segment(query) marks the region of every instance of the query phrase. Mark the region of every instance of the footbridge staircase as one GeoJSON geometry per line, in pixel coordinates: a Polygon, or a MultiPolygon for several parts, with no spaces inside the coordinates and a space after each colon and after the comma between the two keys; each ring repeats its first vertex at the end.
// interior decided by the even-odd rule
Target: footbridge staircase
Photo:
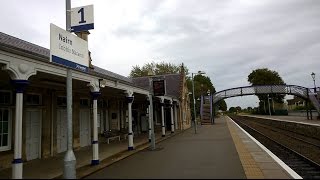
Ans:
{"type": "Polygon", "coordinates": [[[320,115],[320,91],[319,87],[317,88],[308,88],[300,86],[294,85],[257,85],[255,86],[247,86],[228,89],[217,92],[208,96],[203,96],[201,99],[200,113],[201,115],[201,122],[207,122],[208,120],[207,113],[210,108],[210,115],[211,123],[214,124],[214,113],[215,107],[219,101],[229,98],[233,97],[250,95],[267,94],[273,94],[294,95],[302,98],[305,100],[310,100],[320,115]],[[209,105],[206,104],[209,102],[209,105]]]}
{"type": "Polygon", "coordinates": [[[212,120],[213,120],[212,115],[213,115],[212,110],[213,106],[212,105],[212,100],[211,95],[207,96],[201,96],[201,102],[200,111],[201,121],[201,125],[209,125],[213,123],[212,120]]]}

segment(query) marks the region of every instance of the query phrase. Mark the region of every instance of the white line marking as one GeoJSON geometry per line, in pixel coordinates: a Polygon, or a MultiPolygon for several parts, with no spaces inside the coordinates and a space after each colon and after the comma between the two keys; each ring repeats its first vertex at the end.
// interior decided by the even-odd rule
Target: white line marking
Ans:
{"type": "Polygon", "coordinates": [[[276,121],[289,122],[300,124],[315,126],[319,126],[320,128],[320,125],[318,124],[311,123],[307,123],[299,121],[293,121],[289,120],[279,119],[272,118],[259,116],[247,115],[239,115],[242,116],[253,117],[263,119],[267,119],[276,121]]]}

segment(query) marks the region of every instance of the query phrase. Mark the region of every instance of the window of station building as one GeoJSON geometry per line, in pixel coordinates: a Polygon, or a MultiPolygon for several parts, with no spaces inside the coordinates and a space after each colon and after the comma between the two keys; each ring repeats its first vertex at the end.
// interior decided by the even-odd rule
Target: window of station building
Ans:
{"type": "Polygon", "coordinates": [[[66,106],[67,104],[67,98],[64,96],[61,96],[57,97],[57,105],[60,106],[66,106]]]}
{"type": "Polygon", "coordinates": [[[0,111],[0,151],[4,151],[12,149],[11,148],[11,123],[9,109],[7,109],[1,108],[0,111]]]}
{"type": "Polygon", "coordinates": [[[29,105],[41,105],[42,103],[41,95],[37,94],[27,94],[26,97],[26,104],[29,105]]]}
{"type": "Polygon", "coordinates": [[[98,99],[98,107],[101,108],[105,108],[103,107],[107,108],[108,106],[108,104],[106,100],[102,99],[98,99]]]}
{"type": "Polygon", "coordinates": [[[0,91],[0,105],[7,105],[11,104],[11,92],[9,91],[0,91]]]}
{"type": "Polygon", "coordinates": [[[90,103],[89,105],[89,99],[81,98],[80,99],[80,106],[83,107],[89,107],[90,103]]]}

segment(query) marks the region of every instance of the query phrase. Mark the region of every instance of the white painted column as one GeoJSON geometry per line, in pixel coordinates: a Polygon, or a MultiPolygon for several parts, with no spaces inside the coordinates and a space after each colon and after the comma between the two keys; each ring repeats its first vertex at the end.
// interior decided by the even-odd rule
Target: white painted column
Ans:
{"type": "Polygon", "coordinates": [[[134,149],[133,139],[132,124],[132,105],[134,98],[132,94],[134,93],[131,91],[127,91],[127,95],[128,109],[128,122],[129,120],[128,125],[129,125],[128,130],[128,144],[129,142],[128,149],[129,151],[134,149]]]}
{"type": "Polygon", "coordinates": [[[174,131],[174,122],[173,109],[173,100],[170,101],[171,115],[171,133],[174,133],[175,129],[174,131]]]}
{"type": "Polygon", "coordinates": [[[14,158],[12,162],[12,179],[22,179],[23,173],[22,149],[22,125],[23,105],[23,92],[25,88],[29,83],[27,80],[13,80],[13,83],[16,89],[16,98],[15,119],[15,123],[14,152],[14,158]]]}
{"type": "Polygon", "coordinates": [[[174,109],[175,123],[175,128],[177,131],[178,127],[177,114],[177,104],[174,105],[174,109]]]}
{"type": "Polygon", "coordinates": [[[160,100],[161,109],[161,113],[162,127],[162,137],[165,137],[166,132],[165,128],[164,119],[164,99],[162,96],[160,100]]]}
{"type": "Polygon", "coordinates": [[[99,152],[98,135],[97,117],[97,99],[100,95],[101,93],[97,91],[93,91],[95,92],[91,92],[91,94],[93,98],[93,139],[92,143],[93,153],[91,164],[92,165],[98,165],[99,163],[99,152]]]}

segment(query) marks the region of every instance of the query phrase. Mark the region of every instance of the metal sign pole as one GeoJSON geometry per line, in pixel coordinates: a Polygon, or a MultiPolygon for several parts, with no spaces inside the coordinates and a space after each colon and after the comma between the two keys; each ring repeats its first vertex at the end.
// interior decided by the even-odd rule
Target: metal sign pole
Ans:
{"type": "MultiPolygon", "coordinates": [[[[67,94],[67,127],[68,137],[67,139],[68,149],[64,157],[64,173],[63,175],[65,179],[76,179],[76,159],[73,150],[72,142],[73,138],[72,125],[72,72],[70,68],[67,68],[67,79],[66,83],[67,89],[66,88],[67,94]]],[[[66,0],[66,31],[71,31],[71,0],[66,0]]]]}

